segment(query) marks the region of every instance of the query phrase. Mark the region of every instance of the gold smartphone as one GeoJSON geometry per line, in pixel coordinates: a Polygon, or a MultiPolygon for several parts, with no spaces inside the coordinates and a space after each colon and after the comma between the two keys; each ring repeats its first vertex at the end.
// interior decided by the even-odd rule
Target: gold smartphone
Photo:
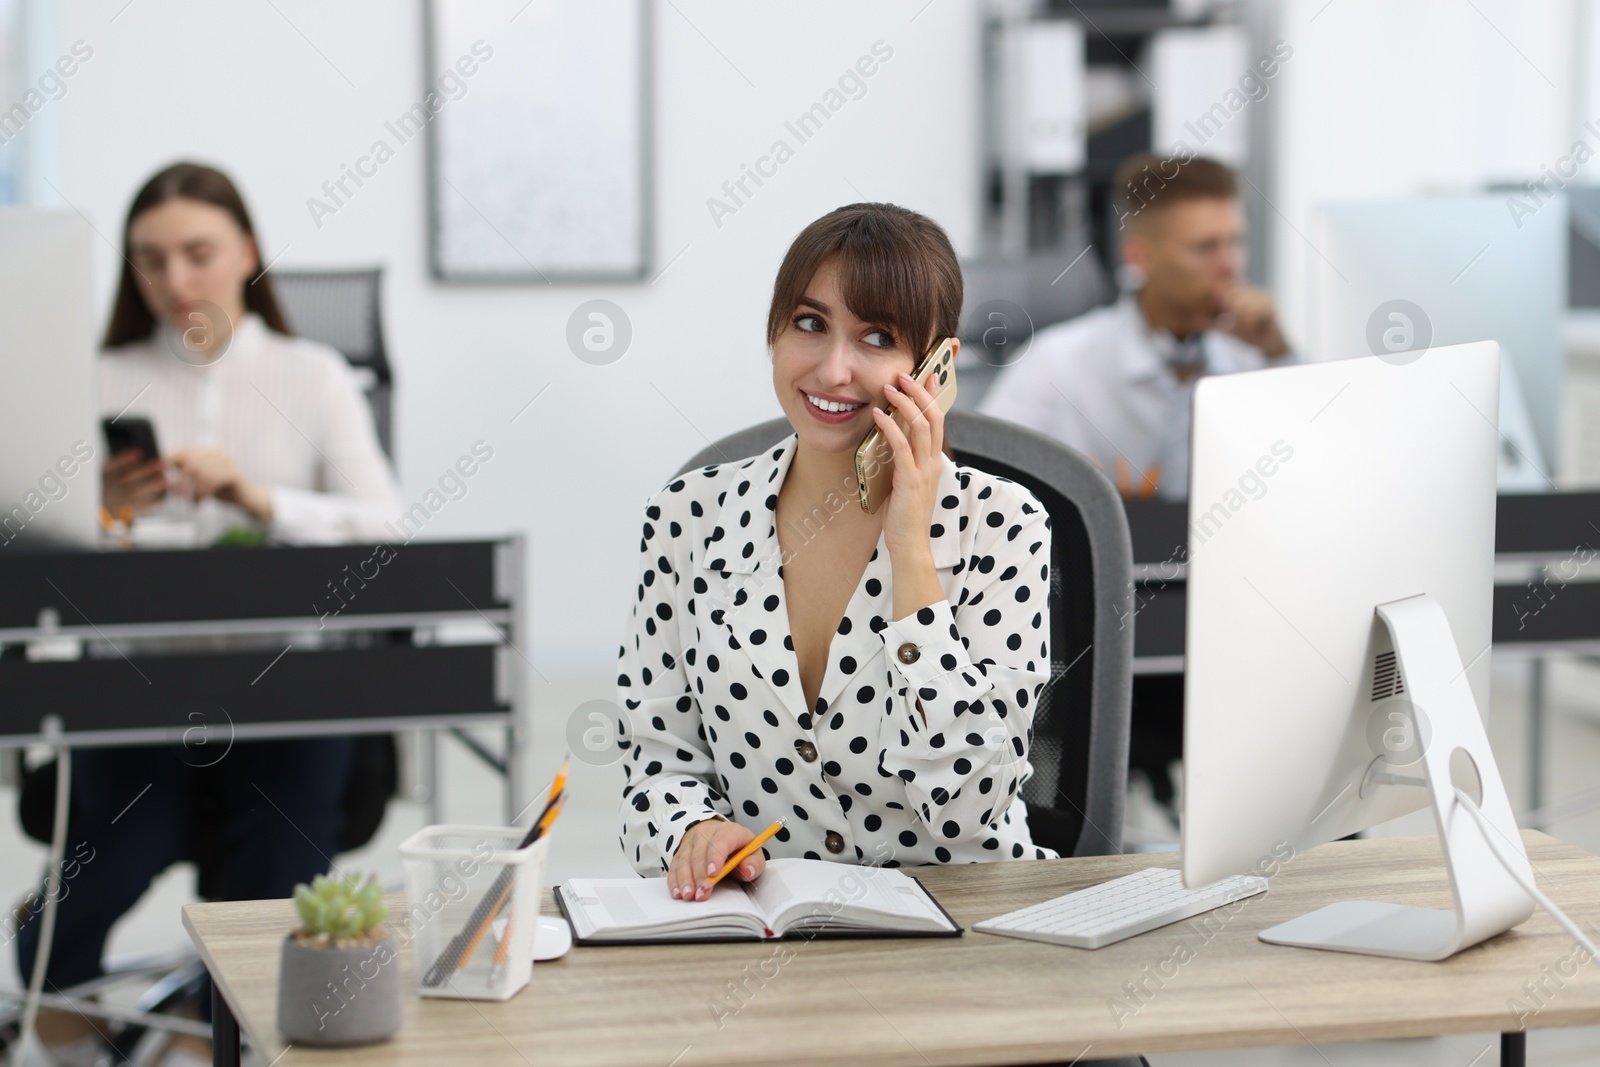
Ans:
{"type": "MultiPolygon", "coordinates": [[[[893,477],[893,451],[880,429],[875,425],[855,451],[855,465],[860,506],[867,513],[875,513],[890,493],[893,477]]],[[[956,395],[956,380],[953,366],[955,338],[945,338],[934,349],[911,376],[923,386],[936,377],[939,386],[934,401],[942,412],[949,412],[956,395]]],[[[903,433],[909,431],[905,419],[886,399],[878,407],[890,413],[903,433]]]]}

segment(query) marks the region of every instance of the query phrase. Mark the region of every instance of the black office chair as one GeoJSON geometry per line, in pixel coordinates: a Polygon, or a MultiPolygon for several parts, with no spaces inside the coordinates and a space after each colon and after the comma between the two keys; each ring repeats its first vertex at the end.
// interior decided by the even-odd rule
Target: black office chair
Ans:
{"type": "Polygon", "coordinates": [[[280,307],[296,335],[325,344],[339,351],[363,379],[363,386],[374,418],[377,434],[384,452],[392,459],[392,405],[393,381],[382,330],[380,302],[382,267],[345,270],[322,270],[272,271],[271,278],[280,307]]]}
{"type": "MultiPolygon", "coordinates": [[[[1125,510],[1113,485],[1089,459],[1060,442],[1014,424],[958,409],[946,414],[947,433],[958,463],[1012,479],[1032,491],[1050,514],[1052,530],[1050,585],[1051,671],[1036,705],[1029,756],[1035,772],[1022,790],[1033,840],[1066,856],[1121,854],[1126,791],[1133,648],[1132,610],[1132,550],[1125,510]]],[[[698,452],[677,474],[761,453],[793,432],[790,423],[781,417],[730,435],[698,452]]],[[[1092,1061],[1111,1067],[1146,1063],[1141,1057],[1092,1061]]]]}

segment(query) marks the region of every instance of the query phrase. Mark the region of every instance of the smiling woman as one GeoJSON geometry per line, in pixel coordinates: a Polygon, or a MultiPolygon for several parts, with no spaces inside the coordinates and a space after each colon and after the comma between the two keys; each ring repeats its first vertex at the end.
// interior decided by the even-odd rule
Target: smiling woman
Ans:
{"type": "MultiPolygon", "coordinates": [[[[767,341],[773,347],[775,379],[786,354],[796,350],[797,334],[825,337],[827,319],[836,309],[875,329],[863,339],[882,363],[908,373],[936,339],[957,334],[964,287],[959,264],[943,230],[924,216],[892,205],[858,204],[840,208],[807,227],[795,240],[779,269],[767,322],[767,341]],[[911,366],[899,367],[911,353],[918,354],[911,366]]],[[[848,414],[870,401],[881,401],[881,386],[869,398],[804,393],[825,411],[843,406],[848,414]]],[[[780,401],[798,429],[791,406],[795,394],[775,381],[780,401]]],[[[858,420],[843,418],[828,421],[840,425],[856,425],[858,420]]],[[[872,428],[869,420],[851,447],[872,428]]],[[[942,441],[942,451],[953,458],[947,441],[942,441]]]]}
{"type": "Polygon", "coordinates": [[[766,454],[703,468],[666,485],[645,508],[637,598],[621,651],[618,687],[633,736],[621,806],[622,846],[640,874],[666,874],[674,898],[707,899],[710,875],[773,820],[786,820],[774,838],[733,871],[743,881],[760,876],[767,854],[882,866],[1052,857],[1032,842],[1019,789],[1032,773],[1027,759],[1033,709],[1049,670],[1048,596],[1050,522],[1040,502],[1020,484],[956,464],[948,452],[935,380],[920,386],[909,375],[929,350],[956,332],[962,297],[961,273],[946,235],[932,220],[891,204],[854,204],[816,220],[796,238],[778,273],[768,320],[775,393],[795,432],[766,454]],[[855,450],[873,429],[881,430],[893,453],[893,488],[876,512],[838,503],[843,485],[853,500],[855,450]]]}

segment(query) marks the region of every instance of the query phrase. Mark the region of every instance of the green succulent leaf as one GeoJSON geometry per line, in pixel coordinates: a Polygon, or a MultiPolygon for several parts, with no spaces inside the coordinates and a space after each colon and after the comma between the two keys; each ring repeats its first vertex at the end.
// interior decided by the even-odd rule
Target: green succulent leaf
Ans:
{"type": "Polygon", "coordinates": [[[386,915],[381,886],[373,875],[363,876],[349,875],[338,878],[317,875],[309,886],[303,884],[295,887],[294,904],[303,927],[308,933],[336,938],[360,937],[378,926],[386,915]]]}
{"type": "Polygon", "coordinates": [[[315,927],[319,908],[317,899],[308,886],[302,884],[296,886],[294,892],[294,901],[297,913],[304,928],[310,930],[315,927]]]}

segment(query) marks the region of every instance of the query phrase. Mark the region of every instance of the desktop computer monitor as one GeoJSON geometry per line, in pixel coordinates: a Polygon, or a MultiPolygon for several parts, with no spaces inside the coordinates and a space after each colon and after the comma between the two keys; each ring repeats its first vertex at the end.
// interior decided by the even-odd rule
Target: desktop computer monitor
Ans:
{"type": "Polygon", "coordinates": [[[1526,860],[1479,716],[1488,709],[1498,435],[1499,349],[1492,341],[1200,379],[1193,407],[1185,674],[1185,775],[1181,829],[1185,883],[1194,886],[1282,865],[1284,854],[1338,839],[1432,803],[1457,899],[1457,912],[1348,901],[1263,934],[1263,940],[1417,959],[1440,959],[1529,917],[1531,905],[1454,799],[1460,784],[1526,860]]]}
{"type": "Polygon", "coordinates": [[[102,447],[93,377],[95,315],[91,303],[91,228],[77,213],[0,209],[0,365],[0,550],[18,551],[55,545],[92,546],[97,537],[102,447]]]}

